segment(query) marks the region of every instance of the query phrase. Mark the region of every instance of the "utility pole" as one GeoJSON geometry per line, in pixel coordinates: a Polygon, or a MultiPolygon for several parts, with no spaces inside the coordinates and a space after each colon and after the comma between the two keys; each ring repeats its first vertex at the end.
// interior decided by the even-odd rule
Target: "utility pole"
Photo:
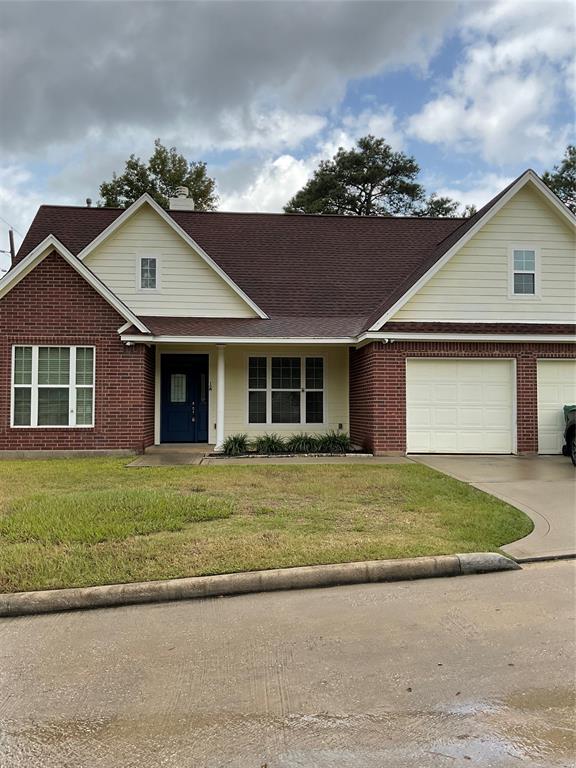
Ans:
{"type": "MultiPolygon", "coordinates": [[[[11,264],[9,265],[13,267],[15,256],[14,233],[11,227],[9,230],[9,250],[0,250],[0,254],[9,254],[11,259],[11,264]]],[[[0,269],[0,273],[7,271],[8,270],[0,269]]]]}
{"type": "Polygon", "coordinates": [[[15,257],[14,232],[12,228],[11,227],[9,230],[9,249],[11,258],[11,262],[13,265],[15,257]]]}

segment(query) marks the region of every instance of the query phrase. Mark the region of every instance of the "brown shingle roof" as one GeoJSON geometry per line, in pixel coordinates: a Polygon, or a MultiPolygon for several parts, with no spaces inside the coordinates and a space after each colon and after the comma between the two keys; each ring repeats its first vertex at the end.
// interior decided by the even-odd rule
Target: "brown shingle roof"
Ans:
{"type": "MultiPolygon", "coordinates": [[[[171,216],[270,317],[301,317],[305,318],[354,317],[366,319],[399,284],[433,253],[436,245],[462,224],[462,219],[397,218],[169,211],[171,216]]],[[[119,209],[41,206],[18,252],[17,259],[23,258],[50,233],[59,239],[73,254],[77,254],[123,212],[119,209]]]]}
{"type": "Polygon", "coordinates": [[[526,334],[535,335],[550,334],[576,336],[576,325],[572,324],[536,323],[532,324],[526,323],[475,323],[429,322],[395,322],[391,320],[381,328],[382,333],[406,332],[411,333],[438,333],[469,334],[526,334]]]}
{"type": "MultiPolygon", "coordinates": [[[[258,338],[277,337],[340,338],[356,336],[362,331],[364,319],[360,317],[323,317],[277,316],[269,319],[251,318],[165,317],[148,316],[140,318],[154,335],[171,336],[208,336],[245,338],[249,337],[258,338]]],[[[131,328],[126,331],[127,334],[138,333],[137,329],[131,328]]]]}

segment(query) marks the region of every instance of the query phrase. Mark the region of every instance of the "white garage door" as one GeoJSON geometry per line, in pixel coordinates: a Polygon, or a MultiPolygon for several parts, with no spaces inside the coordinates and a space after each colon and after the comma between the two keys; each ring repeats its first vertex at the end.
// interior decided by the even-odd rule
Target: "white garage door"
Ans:
{"type": "Polygon", "coordinates": [[[576,404],[576,360],[540,360],[537,365],[538,389],[538,447],[539,453],[548,454],[556,454],[561,453],[563,438],[564,421],[562,407],[567,404],[576,404]]]}
{"type": "Polygon", "coordinates": [[[514,375],[512,362],[507,360],[447,360],[407,359],[407,451],[425,453],[511,453],[514,447],[513,432],[514,375]]]}

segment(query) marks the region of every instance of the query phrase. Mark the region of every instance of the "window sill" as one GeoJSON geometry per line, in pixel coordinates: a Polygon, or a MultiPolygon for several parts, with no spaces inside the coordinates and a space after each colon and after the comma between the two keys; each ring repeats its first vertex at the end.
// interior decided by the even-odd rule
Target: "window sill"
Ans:
{"type": "Polygon", "coordinates": [[[68,425],[34,425],[36,426],[28,425],[15,425],[13,424],[9,427],[12,429],[26,429],[30,430],[55,429],[67,429],[72,430],[83,429],[81,430],[90,429],[94,429],[95,424],[89,425],[74,425],[76,426],[68,425]]]}

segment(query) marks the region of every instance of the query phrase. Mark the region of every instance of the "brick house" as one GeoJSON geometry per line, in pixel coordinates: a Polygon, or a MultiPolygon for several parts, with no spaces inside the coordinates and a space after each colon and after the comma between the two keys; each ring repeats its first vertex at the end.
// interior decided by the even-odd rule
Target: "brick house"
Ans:
{"type": "Polygon", "coordinates": [[[576,399],[576,217],[528,170],[470,219],[391,218],[195,212],[189,197],[174,198],[167,212],[146,195],[126,209],[41,206],[8,272],[0,281],[0,450],[143,450],[154,443],[210,443],[220,447],[226,436],[235,433],[349,431],[353,441],[376,453],[559,453],[562,446],[561,406],[576,399]]]}

